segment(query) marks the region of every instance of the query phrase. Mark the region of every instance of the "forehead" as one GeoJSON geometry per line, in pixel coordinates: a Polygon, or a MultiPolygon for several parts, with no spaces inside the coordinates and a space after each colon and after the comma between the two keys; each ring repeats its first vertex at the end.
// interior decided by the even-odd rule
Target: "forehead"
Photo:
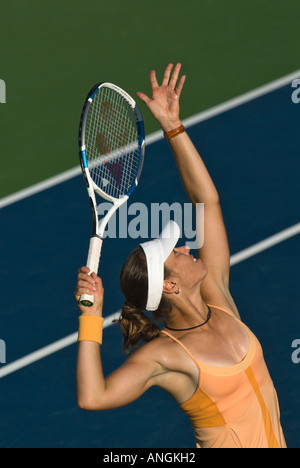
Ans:
{"type": "Polygon", "coordinates": [[[167,259],[166,258],[165,265],[168,267],[170,267],[176,263],[176,258],[177,260],[178,256],[177,254],[186,249],[185,248],[184,246],[178,246],[180,247],[175,247],[172,251],[167,259]]]}

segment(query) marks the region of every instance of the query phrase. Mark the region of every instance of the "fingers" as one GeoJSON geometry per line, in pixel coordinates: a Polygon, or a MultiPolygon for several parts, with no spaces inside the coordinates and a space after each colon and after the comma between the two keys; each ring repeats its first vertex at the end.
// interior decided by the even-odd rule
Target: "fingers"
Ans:
{"type": "Polygon", "coordinates": [[[94,272],[90,275],[88,274],[90,270],[86,267],[83,267],[78,270],[78,277],[76,287],[74,293],[75,299],[78,301],[81,295],[86,294],[90,295],[94,295],[97,291],[103,294],[103,288],[102,281],[94,272]]]}
{"type": "Polygon", "coordinates": [[[175,91],[178,97],[179,98],[181,94],[186,77],[186,75],[185,75],[181,77],[175,89],[175,91]]]}
{"type": "Polygon", "coordinates": [[[137,95],[142,101],[143,102],[147,105],[148,105],[151,100],[147,95],[141,92],[138,92],[136,93],[137,95]]]}
{"type": "Polygon", "coordinates": [[[150,81],[152,88],[153,89],[159,86],[158,81],[157,83],[156,73],[153,69],[150,73],[150,81]]]}
{"type": "Polygon", "coordinates": [[[92,273],[91,276],[92,280],[93,279],[95,283],[96,290],[102,292],[104,291],[103,286],[102,279],[95,274],[96,273],[92,273]]]}
{"type": "MultiPolygon", "coordinates": [[[[181,63],[177,63],[172,74],[173,64],[169,63],[165,70],[163,79],[161,87],[159,86],[156,75],[156,73],[153,69],[150,73],[150,80],[152,88],[152,92],[158,91],[156,90],[169,87],[175,92],[174,99],[178,99],[181,93],[185,81],[186,75],[182,76],[178,82],[179,75],[181,68],[181,63]]],[[[137,96],[145,103],[147,107],[152,104],[152,99],[145,94],[141,92],[136,92],[137,96]]]]}
{"type": "MultiPolygon", "coordinates": [[[[156,73],[153,69],[150,73],[150,81],[152,89],[152,91],[159,87],[156,76],[156,73]]],[[[152,100],[151,98],[150,98],[145,94],[141,92],[136,92],[137,95],[148,107],[152,100]]]]}
{"type": "Polygon", "coordinates": [[[172,67],[173,69],[173,64],[171,63],[166,67],[162,83],[162,86],[168,86],[170,78],[172,67]]]}
{"type": "Polygon", "coordinates": [[[181,67],[181,65],[179,62],[175,67],[172,75],[170,80],[169,81],[169,86],[173,89],[175,89],[176,85],[179,75],[181,67]]]}
{"type": "Polygon", "coordinates": [[[88,267],[85,266],[81,267],[79,270],[78,268],[78,273],[82,273],[81,272],[88,274],[90,271],[90,269],[88,267]]]}
{"type": "Polygon", "coordinates": [[[163,79],[162,86],[168,86],[173,89],[176,93],[179,98],[179,96],[182,90],[185,79],[185,76],[182,76],[177,84],[181,68],[181,63],[177,63],[174,69],[173,74],[171,74],[173,66],[172,62],[166,68],[163,79]]]}
{"type": "Polygon", "coordinates": [[[97,290],[95,284],[91,283],[90,284],[86,281],[82,280],[78,280],[76,287],[75,294],[75,295],[80,297],[81,296],[84,294],[90,295],[94,295],[94,294],[96,291],[97,290]]]}

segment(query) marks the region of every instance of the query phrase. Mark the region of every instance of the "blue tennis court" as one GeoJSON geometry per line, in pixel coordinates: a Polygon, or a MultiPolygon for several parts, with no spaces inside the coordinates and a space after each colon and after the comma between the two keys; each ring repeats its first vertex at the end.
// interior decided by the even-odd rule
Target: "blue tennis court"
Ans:
{"type": "MultiPolygon", "coordinates": [[[[78,311],[72,296],[78,267],[85,264],[90,234],[90,216],[86,191],[80,172],[60,183],[13,202],[2,200],[1,293],[0,337],[6,344],[5,363],[0,364],[1,393],[0,398],[0,446],[6,448],[36,447],[147,448],[194,448],[194,436],[188,420],[171,397],[155,387],[133,404],[116,410],[94,413],[85,412],[77,408],[75,390],[75,370],[77,346],[73,336],[76,332],[78,311]],[[48,352],[46,357],[37,356],[34,362],[19,360],[65,337],[70,337],[70,342],[48,352]]],[[[202,155],[219,191],[232,254],[231,290],[243,320],[259,338],[279,397],[283,430],[289,447],[300,447],[300,365],[292,361],[292,342],[300,337],[298,260],[299,256],[299,164],[300,145],[299,132],[300,104],[293,103],[291,81],[263,92],[187,122],[188,132],[202,155]]],[[[188,203],[166,140],[162,138],[149,138],[146,150],[146,160],[140,184],[129,203],[143,203],[150,211],[153,203],[188,203]],[[158,173],[155,169],[158,164],[162,168],[158,173]]],[[[119,286],[119,273],[124,260],[141,239],[126,238],[105,240],[99,273],[103,280],[105,291],[105,316],[109,317],[121,308],[123,301],[119,286]]],[[[125,360],[119,327],[108,323],[104,331],[102,354],[105,374],[111,372],[125,360]]]]}

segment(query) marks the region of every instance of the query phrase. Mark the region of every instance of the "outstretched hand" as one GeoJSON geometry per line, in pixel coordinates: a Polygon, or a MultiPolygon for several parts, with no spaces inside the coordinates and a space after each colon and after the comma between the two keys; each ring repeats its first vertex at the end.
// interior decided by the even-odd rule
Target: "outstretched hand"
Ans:
{"type": "Polygon", "coordinates": [[[173,64],[170,63],[166,68],[161,86],[159,86],[156,76],[156,73],[153,69],[150,73],[150,79],[152,90],[152,98],[141,92],[137,93],[138,97],[143,101],[153,115],[158,121],[164,131],[169,131],[180,126],[181,124],[179,113],[179,100],[181,92],[182,91],[186,76],[181,76],[179,80],[179,75],[181,67],[179,62],[175,67],[173,73],[172,73],[173,64]]]}

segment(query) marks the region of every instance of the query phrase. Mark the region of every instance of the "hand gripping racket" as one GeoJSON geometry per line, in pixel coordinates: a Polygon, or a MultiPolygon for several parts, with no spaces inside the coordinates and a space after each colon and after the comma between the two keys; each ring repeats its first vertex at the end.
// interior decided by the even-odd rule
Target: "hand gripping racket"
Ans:
{"type": "MultiPolygon", "coordinates": [[[[92,233],[90,241],[87,263],[90,273],[98,271],[104,232],[108,222],[119,207],[126,202],[138,184],[143,165],[145,148],[145,135],[142,115],[135,101],[124,91],[112,83],[103,82],[94,86],[89,93],[84,104],[81,115],[79,129],[79,153],[81,166],[89,196],[92,215],[92,233]],[[95,194],[112,203],[112,207],[102,219],[98,220],[96,197],[95,194]]],[[[85,306],[93,306],[93,296],[87,295],[82,295],[79,302],[85,306]]]]}

